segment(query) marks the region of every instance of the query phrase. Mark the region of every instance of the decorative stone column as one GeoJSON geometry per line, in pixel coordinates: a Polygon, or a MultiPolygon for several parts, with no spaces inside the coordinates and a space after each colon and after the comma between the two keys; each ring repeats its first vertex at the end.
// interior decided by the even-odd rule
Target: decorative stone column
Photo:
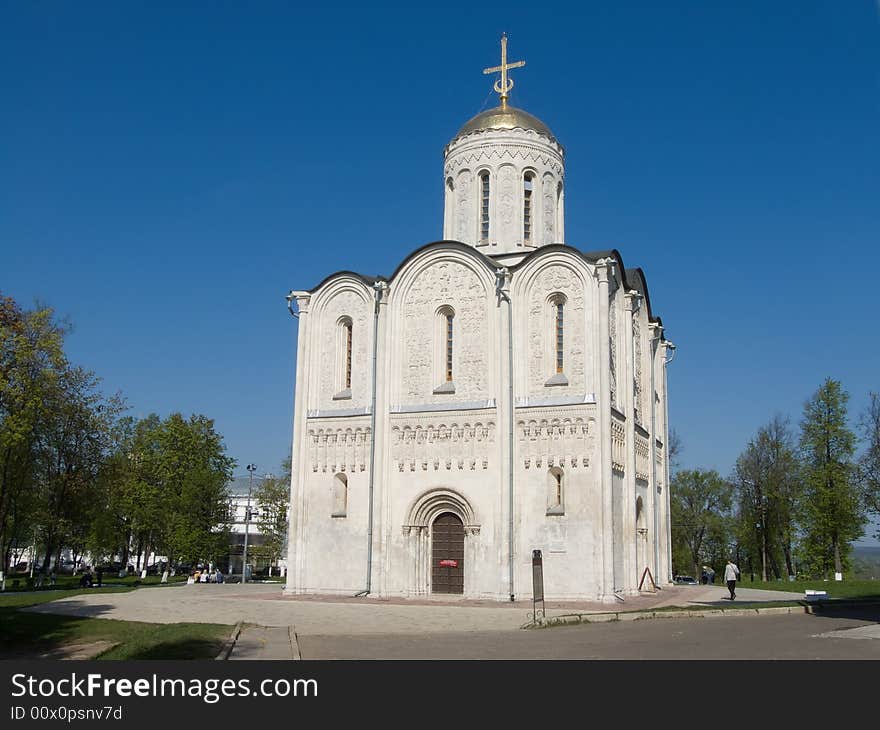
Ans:
{"type": "Polygon", "coordinates": [[[624,300],[625,321],[623,334],[625,371],[623,389],[623,411],[626,416],[626,454],[623,499],[623,532],[622,543],[624,551],[624,573],[620,585],[627,593],[634,594],[638,593],[638,567],[636,563],[636,541],[637,537],[635,513],[636,506],[635,467],[636,458],[634,382],[635,369],[633,333],[633,318],[637,314],[642,297],[637,291],[627,291],[624,300]]]}
{"type": "Polygon", "coordinates": [[[602,506],[602,575],[600,600],[611,602],[615,600],[613,593],[613,542],[611,432],[610,358],[609,297],[609,289],[610,279],[613,275],[614,259],[606,258],[596,262],[595,275],[598,282],[599,342],[599,381],[600,391],[598,400],[599,422],[599,461],[597,473],[602,506]]]}
{"type": "Polygon", "coordinates": [[[290,292],[294,298],[298,311],[298,323],[292,452],[292,465],[289,516],[290,523],[288,539],[287,576],[284,592],[291,594],[300,592],[304,586],[304,539],[303,528],[304,506],[304,486],[307,473],[307,435],[306,420],[308,404],[309,360],[310,355],[308,343],[310,332],[308,315],[311,293],[303,291],[290,292]]]}
{"type": "Polygon", "coordinates": [[[393,551],[389,549],[392,538],[391,510],[392,500],[389,491],[392,462],[389,452],[390,420],[388,389],[390,378],[391,359],[389,355],[387,327],[388,323],[388,303],[390,289],[385,281],[374,283],[374,298],[376,293],[375,286],[379,287],[376,356],[376,401],[375,428],[371,436],[375,440],[374,497],[374,512],[372,565],[371,569],[374,583],[373,592],[380,596],[388,595],[387,579],[391,572],[391,555],[393,551]]]}
{"type": "Polygon", "coordinates": [[[665,544],[665,549],[661,557],[664,567],[664,579],[669,582],[673,581],[672,568],[671,545],[671,517],[669,453],[670,446],[669,438],[667,376],[668,354],[670,349],[668,340],[663,339],[661,343],[660,352],[662,370],[660,380],[660,401],[658,409],[662,419],[662,425],[660,432],[663,437],[662,468],[661,470],[664,492],[661,496],[662,510],[661,530],[665,544]]]}
{"type": "Polygon", "coordinates": [[[649,330],[651,334],[650,347],[650,403],[651,401],[649,452],[650,464],[650,497],[649,501],[651,541],[652,548],[651,563],[655,582],[660,581],[659,573],[661,569],[660,560],[660,521],[659,517],[660,497],[658,493],[657,474],[657,448],[656,444],[658,432],[657,403],[657,375],[662,326],[655,322],[649,322],[649,330]]]}

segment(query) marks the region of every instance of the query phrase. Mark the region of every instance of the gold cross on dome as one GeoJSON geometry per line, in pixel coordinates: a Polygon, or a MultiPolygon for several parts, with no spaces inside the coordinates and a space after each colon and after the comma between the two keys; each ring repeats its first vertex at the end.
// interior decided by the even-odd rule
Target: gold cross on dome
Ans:
{"type": "Polygon", "coordinates": [[[500,94],[501,104],[502,108],[506,108],[508,96],[510,91],[514,85],[513,79],[509,78],[507,73],[510,69],[522,67],[526,65],[525,61],[519,61],[507,64],[507,38],[506,33],[503,33],[501,39],[501,65],[494,67],[483,69],[483,74],[492,74],[501,71],[501,78],[497,80],[494,85],[494,90],[500,94]]]}

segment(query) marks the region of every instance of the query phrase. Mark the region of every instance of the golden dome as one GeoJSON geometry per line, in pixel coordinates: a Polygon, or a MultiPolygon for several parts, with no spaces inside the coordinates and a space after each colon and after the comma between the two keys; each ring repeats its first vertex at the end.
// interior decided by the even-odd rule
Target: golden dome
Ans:
{"type": "Polygon", "coordinates": [[[507,105],[503,105],[480,113],[465,123],[456,135],[456,139],[478,131],[491,130],[519,129],[532,130],[556,142],[556,140],[549,128],[540,120],[523,110],[507,105]]]}

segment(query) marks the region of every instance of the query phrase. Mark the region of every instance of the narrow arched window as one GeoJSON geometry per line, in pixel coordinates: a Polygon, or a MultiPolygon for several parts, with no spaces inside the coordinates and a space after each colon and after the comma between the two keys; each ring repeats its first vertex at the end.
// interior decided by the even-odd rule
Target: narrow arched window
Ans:
{"type": "Polygon", "coordinates": [[[436,388],[432,391],[436,394],[445,393],[454,393],[454,358],[455,312],[451,306],[445,305],[437,309],[436,316],[435,343],[435,365],[434,369],[436,388]]]}
{"type": "Polygon", "coordinates": [[[334,377],[337,391],[333,397],[335,400],[351,398],[353,346],[353,325],[350,317],[346,316],[338,319],[336,359],[336,371],[334,377]]]}
{"type": "Polygon", "coordinates": [[[523,184],[523,239],[524,243],[530,243],[532,238],[532,200],[534,184],[534,176],[532,172],[527,172],[524,177],[523,184]]]}
{"type": "Polygon", "coordinates": [[[352,322],[347,322],[344,326],[345,354],[344,388],[351,389],[352,357],[352,322]]]}
{"type": "Polygon", "coordinates": [[[562,514],[564,511],[564,473],[562,469],[558,467],[553,467],[548,471],[547,482],[547,514],[562,514]]]}
{"type": "Polygon", "coordinates": [[[454,315],[452,312],[447,312],[445,316],[445,382],[452,382],[453,378],[453,339],[454,329],[453,331],[454,315]]]}
{"type": "Polygon", "coordinates": [[[487,243],[489,239],[489,203],[490,193],[489,172],[483,172],[480,176],[481,205],[480,212],[480,242],[487,243]]]}
{"type": "Polygon", "coordinates": [[[555,297],[552,303],[553,307],[554,330],[555,342],[555,370],[557,374],[563,373],[564,365],[564,299],[561,297],[555,297]]]}
{"type": "Polygon", "coordinates": [[[331,517],[345,517],[347,513],[348,481],[347,475],[343,473],[339,473],[333,476],[332,508],[331,517]]]}

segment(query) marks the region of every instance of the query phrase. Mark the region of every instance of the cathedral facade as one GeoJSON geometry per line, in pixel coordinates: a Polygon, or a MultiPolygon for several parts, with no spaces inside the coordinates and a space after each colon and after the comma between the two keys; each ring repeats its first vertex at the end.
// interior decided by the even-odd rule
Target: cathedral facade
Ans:
{"type": "Polygon", "coordinates": [[[500,105],[469,120],[445,148],[443,240],[412,251],[386,279],[344,271],[333,274],[309,291],[292,291],[288,299],[298,327],[287,593],[418,597],[433,594],[511,600],[531,597],[533,551],[541,550],[546,599],[617,601],[671,579],[666,363],[673,348],[652,308],[643,270],[625,267],[618,250],[585,252],[565,243],[565,150],[543,121],[508,104],[509,68],[504,39],[499,81],[500,105]]]}

